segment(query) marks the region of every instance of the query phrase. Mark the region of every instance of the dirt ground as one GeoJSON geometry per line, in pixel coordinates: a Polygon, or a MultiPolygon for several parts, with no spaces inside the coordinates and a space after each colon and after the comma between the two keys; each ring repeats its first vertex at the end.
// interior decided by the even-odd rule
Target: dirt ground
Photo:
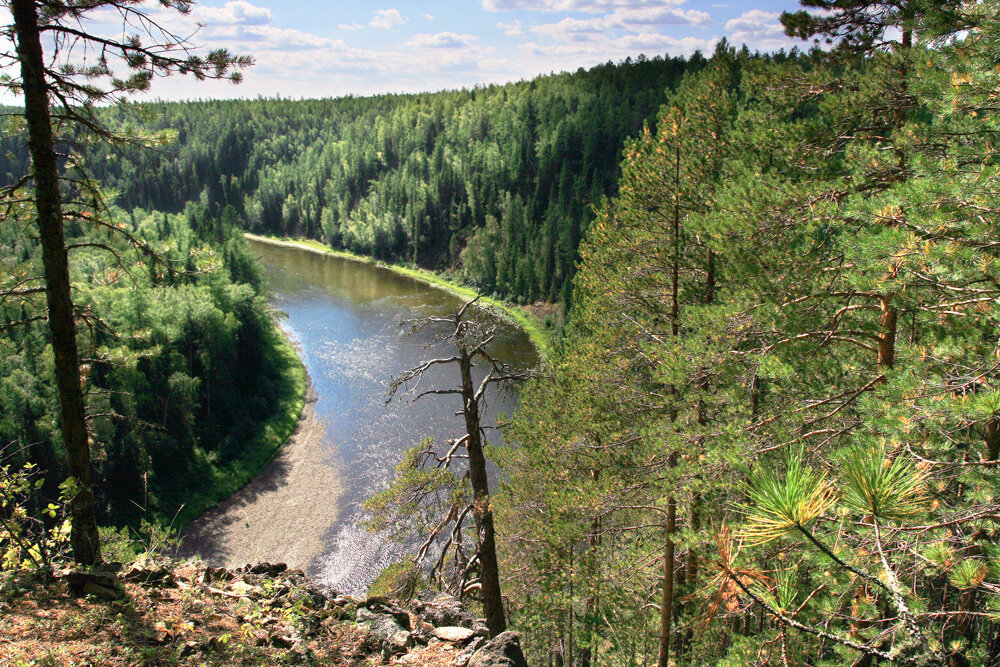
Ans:
{"type": "Polygon", "coordinates": [[[299,425],[281,452],[261,473],[235,495],[195,520],[183,533],[178,556],[200,558],[210,563],[231,568],[261,561],[284,562],[292,569],[305,569],[321,552],[321,538],[337,519],[339,499],[343,489],[338,471],[326,463],[327,455],[322,445],[327,430],[326,424],[317,418],[314,411],[316,396],[311,386],[299,425]]]}

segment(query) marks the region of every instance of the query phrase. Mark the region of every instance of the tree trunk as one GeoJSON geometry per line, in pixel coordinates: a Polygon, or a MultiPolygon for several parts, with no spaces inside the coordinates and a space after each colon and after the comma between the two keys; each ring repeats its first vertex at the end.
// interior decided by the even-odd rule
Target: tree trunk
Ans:
{"type": "Polygon", "coordinates": [[[55,154],[37,13],[34,0],[11,0],[21,70],[27,127],[47,298],[48,322],[52,338],[62,434],[67,453],[69,474],[77,481],[78,489],[71,501],[71,544],[75,560],[82,564],[94,564],[100,561],[100,549],[92,484],[89,446],[83,400],[67,253],[64,236],[58,168],[55,154]]]}
{"type": "Polygon", "coordinates": [[[460,366],[464,407],[463,411],[468,437],[467,448],[470,480],[474,496],[474,515],[477,526],[479,541],[480,578],[486,622],[491,638],[506,630],[506,625],[499,578],[495,541],[495,530],[488,482],[486,461],[482,446],[480,418],[471,375],[472,362],[466,350],[463,346],[460,350],[460,366]]]}
{"type": "Polygon", "coordinates": [[[881,312],[880,321],[881,329],[878,341],[878,368],[881,373],[894,367],[894,359],[898,312],[894,306],[890,304],[891,295],[884,295],[879,298],[881,312]]]}
{"type": "MultiPolygon", "coordinates": [[[[666,535],[664,553],[660,626],[659,649],[657,667],[668,667],[670,654],[674,592],[675,547],[673,536],[676,531],[676,499],[671,495],[668,500],[666,523],[665,531],[666,535]]],[[[677,457],[673,456],[670,463],[674,464],[677,457]]]]}
{"type": "Polygon", "coordinates": [[[1000,456],[1000,419],[994,418],[988,421],[986,425],[986,434],[985,438],[986,448],[986,457],[988,461],[996,461],[1000,456]]]}
{"type": "MultiPolygon", "coordinates": [[[[597,664],[598,644],[598,625],[596,621],[599,593],[596,570],[597,566],[598,552],[601,542],[601,518],[598,514],[591,522],[591,530],[588,539],[588,561],[587,565],[588,595],[585,602],[587,645],[580,650],[579,667],[592,667],[597,664]]],[[[599,470],[595,468],[591,472],[591,476],[595,483],[599,480],[599,470]]]]}

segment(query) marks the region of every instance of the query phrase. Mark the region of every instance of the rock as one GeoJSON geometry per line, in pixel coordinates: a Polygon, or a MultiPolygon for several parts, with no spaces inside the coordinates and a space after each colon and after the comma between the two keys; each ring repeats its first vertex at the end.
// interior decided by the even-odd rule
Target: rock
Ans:
{"type": "Polygon", "coordinates": [[[340,606],[346,608],[350,606],[356,609],[362,602],[359,598],[349,595],[336,595],[332,601],[333,605],[340,606]]]}
{"type": "Polygon", "coordinates": [[[355,620],[355,615],[356,609],[352,611],[338,605],[333,605],[328,610],[329,616],[336,620],[355,620]]]}
{"type": "Polygon", "coordinates": [[[394,655],[404,654],[414,643],[412,634],[409,630],[407,616],[407,626],[404,626],[396,615],[388,613],[377,613],[365,607],[357,609],[356,620],[358,627],[364,630],[371,636],[377,639],[383,655],[387,659],[394,655]]]}
{"type": "Polygon", "coordinates": [[[284,572],[288,569],[286,563],[277,563],[273,564],[266,562],[261,562],[252,566],[247,566],[247,572],[251,574],[261,575],[265,575],[269,577],[274,577],[284,572]]]}
{"type": "Polygon", "coordinates": [[[458,643],[463,643],[474,637],[476,633],[473,630],[456,626],[444,626],[432,629],[431,633],[433,636],[443,641],[458,643]]]}
{"type": "Polygon", "coordinates": [[[202,576],[202,582],[209,584],[216,582],[229,582],[235,580],[235,574],[224,568],[217,568],[207,567],[202,576]]]}
{"type": "Polygon", "coordinates": [[[310,585],[304,585],[293,590],[288,597],[291,604],[297,604],[306,609],[318,609],[323,608],[328,598],[321,591],[318,587],[314,587],[310,585]]]}
{"type": "Polygon", "coordinates": [[[112,574],[100,572],[92,573],[71,571],[66,576],[71,594],[77,597],[90,594],[109,600],[115,600],[122,596],[122,591],[116,577],[112,574]]]}
{"type": "Polygon", "coordinates": [[[173,573],[176,579],[181,581],[192,582],[196,581],[198,577],[199,569],[198,565],[194,563],[185,563],[174,569],[173,573]]]}
{"type": "Polygon", "coordinates": [[[466,667],[471,658],[485,643],[487,640],[481,637],[476,637],[472,642],[459,653],[456,656],[453,662],[454,667],[466,667]]]}
{"type": "Polygon", "coordinates": [[[467,663],[467,667],[527,667],[527,663],[519,644],[519,637],[516,632],[508,631],[500,634],[488,642],[475,652],[467,663]]]}
{"type": "Polygon", "coordinates": [[[136,561],[122,576],[123,580],[145,586],[167,587],[172,586],[177,582],[173,574],[165,565],[151,566],[146,566],[142,561],[136,561]]]}
{"type": "Polygon", "coordinates": [[[409,614],[393,602],[383,597],[371,597],[366,600],[362,606],[372,612],[378,614],[390,615],[395,619],[397,623],[407,630],[412,630],[409,614]]]}
{"type": "Polygon", "coordinates": [[[429,600],[418,600],[414,605],[414,610],[422,620],[436,627],[453,626],[472,628],[474,624],[474,619],[464,608],[458,598],[445,593],[439,593],[429,600]]]}

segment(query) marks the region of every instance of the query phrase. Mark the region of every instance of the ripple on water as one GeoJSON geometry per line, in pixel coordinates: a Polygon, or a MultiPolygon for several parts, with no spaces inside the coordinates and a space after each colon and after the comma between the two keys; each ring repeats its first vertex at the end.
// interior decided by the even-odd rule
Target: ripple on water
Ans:
{"type": "Polygon", "coordinates": [[[328,553],[320,557],[312,566],[310,574],[319,582],[341,592],[356,595],[363,595],[367,589],[383,569],[399,561],[402,556],[400,547],[381,533],[371,533],[360,527],[354,522],[343,524],[327,542],[330,546],[328,553]]]}
{"type": "MultiPolygon", "coordinates": [[[[274,289],[272,304],[289,315],[284,325],[298,342],[318,396],[315,411],[329,425],[324,443],[328,460],[340,469],[344,487],[339,502],[337,523],[328,527],[323,535],[324,553],[309,566],[311,576],[343,592],[363,593],[381,570],[397,561],[415,545],[400,546],[379,534],[371,534],[359,525],[364,515],[363,500],[387,487],[404,452],[429,436],[441,441],[455,436],[462,425],[453,396],[430,396],[415,403],[403,399],[386,405],[384,401],[390,378],[430,358],[449,355],[439,347],[430,346],[436,332],[428,327],[411,336],[401,321],[451,313],[462,302],[452,295],[366,264],[318,255],[293,248],[259,245],[274,289]]],[[[533,358],[533,349],[522,331],[507,326],[498,342],[515,359],[533,358]]],[[[425,378],[421,387],[454,385],[452,369],[436,369],[425,378]]],[[[491,413],[512,411],[515,401],[492,400],[491,413]]]]}

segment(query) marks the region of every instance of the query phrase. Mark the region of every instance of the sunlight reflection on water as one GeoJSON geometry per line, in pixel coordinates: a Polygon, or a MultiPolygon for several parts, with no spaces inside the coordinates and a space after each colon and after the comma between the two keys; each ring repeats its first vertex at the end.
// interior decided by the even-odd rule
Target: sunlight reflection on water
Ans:
{"type": "MultiPolygon", "coordinates": [[[[460,434],[464,421],[454,413],[461,407],[455,396],[429,396],[417,402],[405,400],[385,404],[385,394],[391,377],[448,350],[432,344],[434,332],[429,328],[408,336],[409,326],[399,323],[432,314],[449,315],[460,303],[456,297],[366,263],[356,262],[268,244],[254,244],[263,257],[271,282],[273,306],[289,316],[283,325],[301,345],[301,353],[318,396],[315,408],[317,417],[328,422],[326,445],[330,461],[341,473],[345,489],[334,521],[324,535],[325,552],[310,565],[309,573],[319,581],[345,592],[362,593],[382,569],[400,558],[402,548],[360,528],[363,500],[388,486],[403,452],[429,436],[442,440],[460,434]]],[[[496,353],[505,360],[523,367],[538,362],[526,335],[515,327],[503,325],[496,353]]],[[[427,375],[423,386],[444,386],[455,383],[455,374],[442,369],[427,375]]],[[[515,398],[491,401],[488,420],[498,412],[511,413],[516,406],[515,398]]],[[[497,440],[496,431],[488,431],[491,441],[497,440]]]]}

